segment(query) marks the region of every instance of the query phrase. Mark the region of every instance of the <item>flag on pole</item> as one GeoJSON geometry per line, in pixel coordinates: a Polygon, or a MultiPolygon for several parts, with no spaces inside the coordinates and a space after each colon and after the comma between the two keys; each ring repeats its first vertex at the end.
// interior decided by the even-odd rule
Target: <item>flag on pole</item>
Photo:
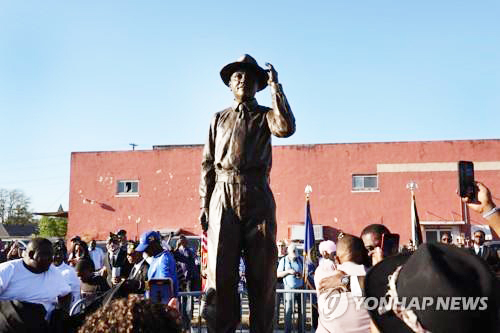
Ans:
{"type": "Polygon", "coordinates": [[[413,192],[412,191],[411,210],[412,234],[412,239],[415,249],[420,245],[423,243],[423,238],[419,220],[416,204],[415,196],[413,192]]]}
{"type": "Polygon", "coordinates": [[[208,255],[207,232],[203,231],[201,239],[200,253],[201,261],[201,267],[202,286],[202,290],[204,290],[204,286],[206,282],[208,265],[208,255]]]}
{"type": "Polygon", "coordinates": [[[314,274],[317,263],[318,258],[315,243],[314,231],[313,226],[310,209],[310,203],[308,197],[306,200],[305,229],[304,246],[304,263],[303,267],[304,271],[304,281],[307,287],[314,290],[314,274]]]}

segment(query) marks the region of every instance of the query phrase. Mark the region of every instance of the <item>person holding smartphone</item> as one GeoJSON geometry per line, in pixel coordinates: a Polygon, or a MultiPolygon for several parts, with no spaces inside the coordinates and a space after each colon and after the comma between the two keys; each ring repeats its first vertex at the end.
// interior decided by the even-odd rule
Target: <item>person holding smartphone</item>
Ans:
{"type": "Polygon", "coordinates": [[[21,254],[22,250],[20,245],[18,241],[14,241],[14,242],[9,250],[8,254],[7,255],[7,260],[13,260],[22,258],[22,256],[21,254]]]}
{"type": "Polygon", "coordinates": [[[373,266],[382,261],[384,257],[384,254],[382,248],[382,241],[383,235],[389,235],[390,233],[389,229],[385,226],[381,224],[371,224],[364,228],[361,234],[361,239],[362,239],[369,256],[372,260],[372,266],[373,266]]]}
{"type": "Polygon", "coordinates": [[[467,197],[462,197],[462,201],[467,203],[467,206],[472,210],[482,215],[483,218],[487,220],[490,227],[498,234],[500,234],[500,210],[493,201],[491,192],[483,183],[479,182],[475,182],[477,189],[477,200],[475,201],[467,197]]]}
{"type": "Polygon", "coordinates": [[[172,281],[171,289],[172,288],[170,297],[175,298],[177,297],[179,289],[176,266],[176,262],[171,252],[163,248],[161,244],[161,236],[159,232],[150,230],[143,233],[140,238],[140,243],[135,249],[135,251],[148,253],[146,254],[152,258],[148,271],[147,278],[150,284],[154,284],[153,280],[168,280],[172,281]]]}
{"type": "Polygon", "coordinates": [[[132,266],[127,260],[127,251],[121,247],[119,240],[116,234],[110,233],[108,238],[106,244],[107,253],[104,259],[104,263],[103,267],[101,271],[106,278],[110,287],[112,287],[116,285],[128,277],[132,266]]]}

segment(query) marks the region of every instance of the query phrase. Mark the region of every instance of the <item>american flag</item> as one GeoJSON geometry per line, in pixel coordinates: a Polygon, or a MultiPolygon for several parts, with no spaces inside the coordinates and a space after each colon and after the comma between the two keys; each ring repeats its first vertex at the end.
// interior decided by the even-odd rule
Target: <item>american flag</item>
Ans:
{"type": "Polygon", "coordinates": [[[207,277],[208,256],[207,234],[207,233],[208,232],[204,231],[203,232],[201,238],[201,249],[200,247],[201,255],[201,273],[203,288],[207,277]]]}

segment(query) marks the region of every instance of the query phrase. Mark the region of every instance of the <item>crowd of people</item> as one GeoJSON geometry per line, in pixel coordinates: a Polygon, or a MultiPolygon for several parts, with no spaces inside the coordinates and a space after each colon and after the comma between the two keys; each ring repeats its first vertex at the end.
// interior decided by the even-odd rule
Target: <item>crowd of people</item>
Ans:
{"type": "MultiPolygon", "coordinates": [[[[471,244],[452,242],[451,234],[443,233],[439,243],[424,243],[415,248],[411,243],[392,252],[384,251],[381,240],[392,232],[380,224],[372,224],[365,227],[359,236],[341,233],[335,241],[327,240],[319,243],[320,258],[311,282],[304,276],[305,260],[296,243],[286,240],[277,241],[276,289],[284,289],[285,293],[277,293],[275,308],[276,325],[284,308],[284,332],[301,331],[303,297],[293,290],[313,288],[317,291],[312,299],[313,317],[312,324],[318,333],[340,332],[496,332],[500,328],[499,317],[500,289],[494,273],[500,266],[497,252],[485,245],[485,234],[481,231],[473,232],[471,244]],[[400,300],[404,298],[477,297],[487,305],[481,310],[459,309],[452,311],[439,311],[434,307],[411,307],[400,300]],[[362,300],[372,297],[387,300],[383,305],[372,307],[362,300]],[[294,312],[298,320],[294,321],[294,312]]],[[[62,240],[53,243],[43,238],[33,238],[24,249],[18,242],[11,244],[0,253],[0,332],[176,332],[189,331],[193,310],[192,298],[178,297],[180,291],[201,291],[200,261],[196,250],[189,247],[186,237],[181,235],[173,249],[158,231],[148,231],[142,234],[138,242],[129,241],[123,229],[106,238],[104,251],[93,238],[87,243],[78,236],[71,238],[68,245],[62,240]],[[166,290],[166,301],[161,297],[155,302],[153,290],[166,290]],[[168,282],[165,289],[155,289],[159,281],[168,282]]],[[[469,207],[483,215],[495,232],[499,232],[500,213],[493,202],[491,194],[484,185],[479,184],[478,202],[470,203],[469,207]]],[[[245,260],[240,260],[241,293],[245,293],[245,260]]]]}
{"type": "MultiPolygon", "coordinates": [[[[340,233],[336,243],[329,240],[319,244],[320,260],[314,275],[315,287],[318,295],[317,304],[319,318],[316,328],[317,333],[335,332],[498,332],[500,328],[500,285],[496,274],[499,270],[499,257],[497,251],[485,245],[485,233],[479,230],[473,233],[471,242],[452,242],[451,234],[444,232],[439,242],[418,244],[409,243],[395,250],[386,250],[382,244],[384,237],[392,234],[385,225],[372,224],[365,227],[359,236],[340,233]],[[367,301],[376,302],[376,306],[371,306],[367,301]],[[455,306],[450,307],[450,300],[455,306]]],[[[295,243],[289,244],[286,253],[286,242],[280,240],[277,244],[280,257],[277,270],[278,284],[286,290],[301,288],[307,279],[301,279],[304,258],[297,254],[295,243]]],[[[469,208],[481,214],[496,234],[500,232],[500,213],[493,201],[489,188],[478,182],[478,200],[468,204],[469,208]]],[[[292,311],[292,299],[300,295],[291,293],[285,295],[285,333],[293,332],[292,311]]],[[[299,324],[297,332],[303,331],[299,324]]]]}
{"type": "MultiPolygon", "coordinates": [[[[408,283],[414,283],[415,287],[404,297],[433,297],[437,295],[453,297],[488,297],[488,309],[482,313],[474,312],[473,326],[468,326],[463,323],[457,328],[455,323],[447,318],[442,310],[443,316],[435,315],[435,310],[430,309],[421,313],[423,319],[428,312],[434,312],[433,320],[419,325],[413,332],[497,332],[500,327],[498,308],[500,299],[498,280],[495,275],[499,261],[496,253],[484,245],[484,235],[474,238],[474,247],[464,249],[447,243],[443,240],[439,243],[425,243],[419,246],[417,250],[403,247],[396,253],[385,253],[381,248],[382,235],[391,234],[385,225],[373,224],[365,227],[360,236],[341,234],[336,243],[330,240],[324,241],[319,244],[320,259],[314,275],[315,288],[318,296],[316,305],[313,303],[313,320],[315,305],[320,319],[312,322],[317,333],[340,332],[412,332],[412,330],[385,328],[387,320],[383,319],[379,321],[378,310],[370,311],[363,306],[356,306],[355,298],[374,296],[385,299],[388,288],[388,279],[392,272],[387,270],[381,271],[385,264],[393,269],[400,266],[417,274],[420,280],[414,281],[408,277],[408,283]],[[331,313],[343,308],[342,312],[332,318],[331,313]],[[422,330],[422,327],[439,327],[434,329],[422,330]],[[474,279],[485,279],[479,285],[474,279]],[[421,284],[425,285],[427,289],[417,289],[421,284]],[[455,289],[454,293],[446,294],[448,290],[455,289]],[[419,258],[418,262],[412,263],[414,258],[419,258]],[[487,257],[483,256],[485,252],[491,253],[487,257]],[[370,274],[375,282],[370,283],[370,274]],[[467,274],[461,273],[460,269],[464,270],[467,274]],[[366,287],[374,285],[371,290],[366,287]],[[435,276],[441,273],[443,277],[435,276]]],[[[302,332],[301,322],[302,318],[301,302],[304,300],[299,293],[293,293],[294,289],[305,289],[302,275],[304,271],[303,263],[305,259],[297,252],[296,244],[291,243],[286,247],[281,240],[277,245],[281,251],[277,271],[277,275],[279,286],[291,292],[285,294],[284,310],[285,314],[285,332],[302,332]],[[297,322],[294,328],[293,312],[297,313],[297,322]]],[[[277,310],[281,303],[280,294],[277,298],[277,310]]],[[[454,311],[463,314],[471,311],[454,311]]]]}
{"type": "Polygon", "coordinates": [[[63,239],[53,243],[46,238],[33,238],[25,249],[16,256],[8,255],[19,247],[13,243],[4,249],[0,269],[0,332],[119,332],[124,327],[143,327],[137,332],[180,332],[184,329],[189,329],[191,305],[184,304],[181,308],[178,303],[178,291],[200,290],[199,269],[196,265],[197,258],[195,252],[187,246],[186,238],[181,235],[174,249],[168,246],[158,231],[148,231],[142,235],[139,242],[128,241],[125,230],[120,230],[116,233],[110,233],[105,243],[105,251],[99,247],[94,239],[87,244],[79,235],[71,238],[67,247],[63,239]],[[150,289],[149,282],[170,281],[170,292],[165,303],[156,302],[152,296],[144,298],[150,289]],[[179,308],[183,309],[181,314],[179,308]]]}

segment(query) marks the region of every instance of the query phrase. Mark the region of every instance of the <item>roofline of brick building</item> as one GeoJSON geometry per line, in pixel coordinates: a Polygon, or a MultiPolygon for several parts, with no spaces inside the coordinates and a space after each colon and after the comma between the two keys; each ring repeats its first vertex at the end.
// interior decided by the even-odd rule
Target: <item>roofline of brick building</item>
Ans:
{"type": "MultiPolygon", "coordinates": [[[[357,142],[335,143],[324,143],[302,144],[278,145],[273,145],[274,147],[278,147],[291,148],[298,147],[302,148],[309,147],[322,146],[345,145],[382,144],[394,144],[417,143],[437,143],[470,142],[500,142],[500,139],[462,139],[458,140],[434,140],[412,141],[388,141],[366,142],[357,142]]],[[[160,150],[179,149],[186,149],[203,147],[203,144],[175,144],[171,145],[153,145],[152,149],[130,150],[118,150],[96,151],[86,151],[72,152],[72,154],[99,153],[110,153],[108,152],[118,153],[122,152],[124,153],[128,153],[132,151],[141,152],[148,152],[160,150]]]]}

